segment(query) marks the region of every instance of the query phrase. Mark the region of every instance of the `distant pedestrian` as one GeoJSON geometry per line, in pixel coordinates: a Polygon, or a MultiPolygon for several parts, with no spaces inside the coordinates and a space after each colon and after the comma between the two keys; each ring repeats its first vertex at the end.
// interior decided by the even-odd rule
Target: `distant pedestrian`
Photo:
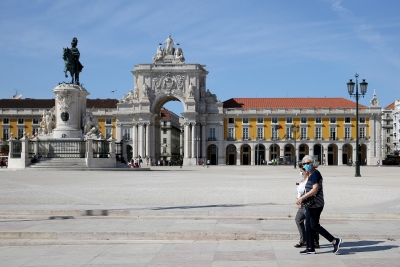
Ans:
{"type": "Polygon", "coordinates": [[[204,158],[202,162],[203,168],[205,168],[205,162],[204,158]]]}
{"type": "Polygon", "coordinates": [[[183,160],[180,160],[180,167],[182,170],[183,164],[183,160]]]}
{"type": "Polygon", "coordinates": [[[209,168],[210,164],[210,160],[208,158],[207,163],[207,168],[209,168]]]}

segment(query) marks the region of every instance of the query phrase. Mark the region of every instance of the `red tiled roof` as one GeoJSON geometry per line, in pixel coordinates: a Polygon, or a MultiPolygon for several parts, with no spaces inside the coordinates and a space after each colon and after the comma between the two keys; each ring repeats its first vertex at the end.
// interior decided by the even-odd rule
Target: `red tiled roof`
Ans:
{"type": "Polygon", "coordinates": [[[395,102],[392,102],[392,103],[385,107],[384,109],[388,110],[389,109],[393,110],[394,108],[394,106],[395,102]]]}
{"type": "MultiPolygon", "coordinates": [[[[274,108],[272,109],[281,108],[342,108],[353,108],[357,105],[355,102],[348,100],[344,98],[232,98],[223,102],[223,108],[240,108],[244,109],[255,108],[274,108]]],[[[359,108],[366,108],[366,106],[359,104],[359,108]]]]}
{"type": "Polygon", "coordinates": [[[168,109],[162,108],[164,109],[161,109],[160,113],[161,117],[166,119],[170,118],[170,111],[168,109]]]}
{"type": "MultiPolygon", "coordinates": [[[[0,108],[52,108],[55,104],[55,99],[32,99],[28,98],[26,99],[0,99],[0,108]]],[[[108,108],[112,109],[117,107],[118,99],[87,99],[87,108],[108,108]]]]}

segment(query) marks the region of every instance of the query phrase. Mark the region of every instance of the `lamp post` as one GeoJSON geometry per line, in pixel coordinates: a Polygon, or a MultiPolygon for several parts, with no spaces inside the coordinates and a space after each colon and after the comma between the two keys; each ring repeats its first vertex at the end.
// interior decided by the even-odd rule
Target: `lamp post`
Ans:
{"type": "Polygon", "coordinates": [[[358,79],[359,75],[356,73],[355,75],[356,79],[356,83],[354,83],[351,78],[350,80],[347,84],[348,92],[351,97],[355,97],[356,101],[356,162],[355,177],[361,177],[360,171],[359,150],[359,125],[358,127],[359,121],[358,112],[359,108],[358,105],[358,101],[361,96],[364,97],[365,93],[366,95],[367,87],[368,83],[367,83],[364,78],[360,84],[360,94],[358,91],[358,79]],[[356,84],[356,90],[354,94],[354,86],[356,84]]]}
{"type": "Polygon", "coordinates": [[[299,126],[297,125],[292,125],[292,129],[294,137],[294,169],[296,169],[296,133],[298,132],[299,128],[299,126]]]}

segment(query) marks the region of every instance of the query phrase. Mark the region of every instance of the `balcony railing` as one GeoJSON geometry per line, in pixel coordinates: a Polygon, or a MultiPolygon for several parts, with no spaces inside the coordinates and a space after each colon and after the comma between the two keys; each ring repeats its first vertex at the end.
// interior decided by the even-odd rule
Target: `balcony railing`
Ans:
{"type": "Polygon", "coordinates": [[[214,137],[210,137],[209,136],[208,141],[216,141],[216,138],[214,137]]]}
{"type": "Polygon", "coordinates": [[[236,139],[232,137],[228,137],[227,140],[228,141],[236,141],[236,139]]]}

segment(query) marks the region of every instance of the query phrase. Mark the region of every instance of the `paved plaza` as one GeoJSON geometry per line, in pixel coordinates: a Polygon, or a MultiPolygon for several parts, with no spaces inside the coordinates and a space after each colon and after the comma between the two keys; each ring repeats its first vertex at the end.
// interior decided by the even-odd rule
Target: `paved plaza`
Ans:
{"type": "Polygon", "coordinates": [[[321,249],[317,250],[317,255],[299,255],[300,250],[293,247],[299,236],[294,222],[296,189],[295,183],[300,180],[299,171],[291,166],[212,166],[206,169],[201,166],[163,167],[154,166],[148,171],[75,171],[35,170],[15,171],[0,169],[0,260],[2,266],[226,266],[400,266],[400,176],[398,167],[361,167],[361,177],[354,177],[354,167],[338,166],[319,166],[324,179],[325,207],[321,217],[321,224],[335,236],[343,238],[344,243],[338,256],[332,253],[332,246],[321,236],[321,249]]]}

